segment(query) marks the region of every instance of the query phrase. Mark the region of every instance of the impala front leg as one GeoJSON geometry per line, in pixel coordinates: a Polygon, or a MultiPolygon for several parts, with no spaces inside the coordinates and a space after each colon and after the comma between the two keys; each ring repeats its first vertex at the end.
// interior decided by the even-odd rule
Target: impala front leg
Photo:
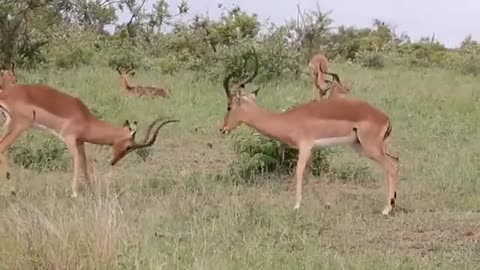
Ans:
{"type": "Polygon", "coordinates": [[[311,147],[308,147],[304,146],[306,147],[300,147],[299,150],[299,155],[296,168],[296,200],[295,204],[294,209],[299,209],[302,199],[303,179],[306,166],[311,156],[311,147]]]}
{"type": "Polygon", "coordinates": [[[313,101],[318,100],[321,98],[320,93],[321,90],[318,88],[317,84],[317,80],[318,74],[314,73],[316,72],[311,71],[310,76],[311,74],[312,84],[312,99],[313,101]]]}
{"type": "Polygon", "coordinates": [[[72,182],[72,193],[71,197],[74,198],[78,196],[79,182],[79,174],[81,174],[85,181],[89,183],[88,172],[86,166],[86,157],[85,150],[83,142],[78,142],[76,138],[72,138],[70,139],[65,139],[65,142],[70,152],[73,157],[74,170],[72,182]]]}
{"type": "MultiPolygon", "coordinates": [[[[5,177],[8,182],[11,178],[10,168],[8,159],[4,153],[16,140],[29,126],[30,123],[27,122],[23,123],[18,123],[14,126],[9,119],[6,124],[7,131],[3,138],[0,139],[0,163],[2,163],[6,171],[5,177]]],[[[12,185],[11,191],[12,195],[16,195],[15,189],[13,183],[12,185]]]]}

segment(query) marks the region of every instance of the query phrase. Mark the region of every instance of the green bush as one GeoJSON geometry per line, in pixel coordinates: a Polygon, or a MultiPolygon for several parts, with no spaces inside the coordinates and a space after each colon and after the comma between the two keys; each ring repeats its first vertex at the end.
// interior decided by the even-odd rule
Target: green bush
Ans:
{"type": "MultiPolygon", "coordinates": [[[[282,144],[277,141],[264,136],[256,132],[240,133],[234,136],[235,145],[234,150],[237,158],[230,164],[229,168],[230,174],[247,182],[253,180],[255,176],[273,172],[287,174],[293,174],[295,169],[298,156],[298,150],[294,149],[282,144]]],[[[313,151],[313,156],[311,172],[316,176],[321,175],[329,171],[328,155],[332,152],[329,148],[313,151]]]]}
{"type": "Polygon", "coordinates": [[[476,76],[480,74],[480,58],[476,57],[471,57],[467,56],[460,64],[459,69],[461,73],[467,75],[471,75],[476,76]]]}
{"type": "Polygon", "coordinates": [[[69,157],[65,145],[56,138],[43,138],[41,144],[38,139],[37,141],[32,134],[27,134],[26,139],[19,141],[11,147],[9,149],[9,155],[11,162],[20,167],[38,172],[45,172],[63,170],[67,170],[69,163],[69,157]]]}
{"type": "Polygon", "coordinates": [[[380,69],[384,68],[385,64],[384,56],[381,54],[376,52],[362,51],[363,52],[358,52],[356,55],[355,62],[356,62],[362,66],[365,67],[377,69],[380,69]]]}

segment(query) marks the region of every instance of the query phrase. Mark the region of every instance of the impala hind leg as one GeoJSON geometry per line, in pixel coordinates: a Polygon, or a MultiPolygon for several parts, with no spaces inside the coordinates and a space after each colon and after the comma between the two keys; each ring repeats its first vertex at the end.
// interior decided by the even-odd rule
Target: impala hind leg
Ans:
{"type": "Polygon", "coordinates": [[[389,215],[394,209],[396,201],[396,190],[398,182],[398,159],[386,152],[385,132],[373,132],[376,131],[372,129],[367,132],[360,130],[357,131],[357,135],[360,143],[363,154],[373,160],[383,168],[388,186],[387,191],[387,203],[382,213],[384,215],[389,215]]]}
{"type": "Polygon", "coordinates": [[[69,151],[73,157],[73,161],[74,169],[72,183],[72,192],[71,197],[74,198],[78,196],[79,188],[80,187],[79,178],[80,176],[88,184],[90,184],[86,162],[86,156],[84,144],[83,142],[79,142],[76,138],[65,138],[65,142],[69,151]]]}
{"type": "Polygon", "coordinates": [[[296,187],[295,198],[296,196],[294,209],[299,209],[301,204],[302,199],[303,179],[305,171],[306,166],[308,162],[311,157],[311,147],[300,147],[299,149],[299,153],[296,168],[296,187]]]}

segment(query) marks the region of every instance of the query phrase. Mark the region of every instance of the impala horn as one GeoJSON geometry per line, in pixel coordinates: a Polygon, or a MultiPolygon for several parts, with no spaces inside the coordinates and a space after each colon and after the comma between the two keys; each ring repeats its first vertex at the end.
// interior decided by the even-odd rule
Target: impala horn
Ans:
{"type": "Polygon", "coordinates": [[[133,63],[131,63],[129,68],[127,69],[126,73],[127,73],[131,72],[134,68],[134,67],[133,63]]]}
{"type": "Polygon", "coordinates": [[[169,120],[167,120],[163,122],[157,127],[153,133],[152,137],[150,135],[152,132],[154,124],[155,125],[163,119],[158,119],[153,122],[152,123],[149,128],[142,143],[135,143],[129,150],[129,152],[135,150],[143,148],[152,146],[155,142],[159,133],[160,129],[165,125],[169,123],[180,122],[180,121],[175,119],[169,120]],[[151,137],[150,138],[150,139],[147,138],[151,137]]]}
{"type": "Polygon", "coordinates": [[[111,166],[113,166],[126,155],[131,152],[135,150],[152,146],[155,142],[157,138],[160,129],[165,125],[169,123],[177,122],[181,122],[180,121],[175,119],[171,120],[167,120],[160,124],[154,131],[152,136],[149,135],[153,132],[152,131],[154,126],[162,120],[163,120],[163,118],[155,120],[151,123],[143,140],[141,143],[134,142],[134,144],[129,148],[119,155],[117,156],[110,162],[111,166]]]}

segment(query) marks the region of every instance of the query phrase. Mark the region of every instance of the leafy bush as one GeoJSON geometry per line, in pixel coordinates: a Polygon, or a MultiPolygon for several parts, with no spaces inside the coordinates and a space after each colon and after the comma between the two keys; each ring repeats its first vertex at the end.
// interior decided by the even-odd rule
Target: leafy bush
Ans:
{"type": "Polygon", "coordinates": [[[460,64],[459,69],[462,74],[466,74],[476,76],[480,74],[480,58],[478,57],[466,57],[460,64]]]}
{"type": "Polygon", "coordinates": [[[26,169],[30,169],[39,172],[44,172],[67,169],[69,164],[68,154],[64,154],[68,151],[62,142],[55,138],[48,138],[42,139],[42,143],[40,143],[34,139],[32,134],[27,134],[25,140],[22,140],[13,145],[9,149],[9,155],[10,159],[14,164],[26,169]]]}
{"type": "Polygon", "coordinates": [[[355,61],[361,65],[361,66],[366,67],[378,69],[380,69],[384,68],[385,64],[384,56],[382,54],[375,52],[363,51],[358,53],[357,52],[355,61]]]}
{"type": "MultiPolygon", "coordinates": [[[[274,140],[255,132],[246,133],[240,133],[235,136],[235,153],[237,157],[235,161],[229,166],[230,174],[240,178],[245,181],[249,181],[253,180],[255,176],[274,172],[290,174],[294,173],[298,155],[298,150],[293,149],[274,140]]],[[[328,155],[332,152],[329,148],[318,150],[313,152],[311,173],[317,176],[329,171],[328,155]]]]}

